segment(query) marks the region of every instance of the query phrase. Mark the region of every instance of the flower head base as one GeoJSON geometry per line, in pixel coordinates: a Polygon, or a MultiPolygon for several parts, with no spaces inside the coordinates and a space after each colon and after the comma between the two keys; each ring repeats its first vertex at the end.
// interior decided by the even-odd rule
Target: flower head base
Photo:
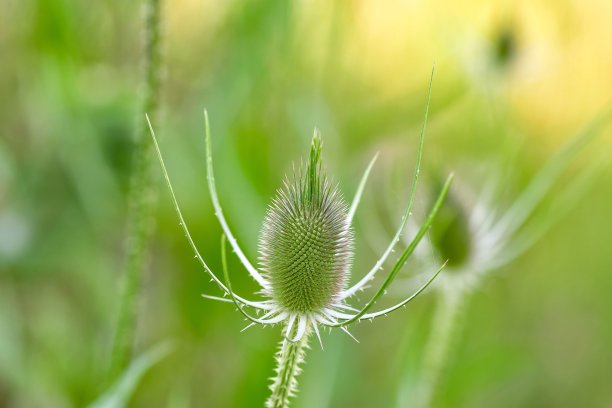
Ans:
{"type": "Polygon", "coordinates": [[[276,301],[281,307],[292,312],[301,313],[319,312],[339,301],[340,294],[346,284],[353,253],[353,238],[347,216],[348,208],[336,187],[331,185],[323,171],[321,160],[321,138],[316,130],[312,142],[309,161],[306,168],[300,168],[298,173],[294,175],[292,180],[286,180],[283,188],[279,190],[270,207],[264,221],[259,245],[261,266],[265,277],[270,283],[270,288],[266,290],[266,294],[276,301]]]}

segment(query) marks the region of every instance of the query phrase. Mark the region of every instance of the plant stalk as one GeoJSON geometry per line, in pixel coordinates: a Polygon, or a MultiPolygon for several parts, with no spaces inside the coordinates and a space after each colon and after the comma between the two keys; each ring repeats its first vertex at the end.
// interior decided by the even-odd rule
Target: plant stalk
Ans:
{"type": "Polygon", "coordinates": [[[152,209],[156,197],[151,184],[153,148],[147,133],[146,113],[155,119],[159,104],[161,65],[160,38],[161,0],[144,0],[144,46],[143,69],[143,96],[141,108],[138,115],[133,165],[128,198],[129,214],[126,236],[126,258],[124,266],[121,298],[113,343],[109,380],[115,379],[125,368],[130,360],[135,341],[137,305],[138,294],[147,257],[148,245],[153,228],[152,209]]]}
{"type": "Polygon", "coordinates": [[[469,296],[469,292],[457,289],[453,290],[446,289],[439,293],[434,313],[430,334],[423,353],[421,385],[418,390],[417,407],[426,408],[431,406],[437,388],[447,366],[451,349],[457,333],[461,328],[461,324],[463,313],[463,306],[469,296]]]}
{"type": "Polygon", "coordinates": [[[276,374],[270,387],[272,394],[266,402],[266,408],[285,408],[289,407],[290,399],[296,395],[297,389],[297,377],[301,372],[300,364],[304,362],[305,356],[305,352],[308,347],[308,341],[310,333],[310,327],[308,327],[306,332],[300,341],[294,343],[284,338],[281,340],[279,350],[276,355],[277,365],[275,370],[276,374]]]}

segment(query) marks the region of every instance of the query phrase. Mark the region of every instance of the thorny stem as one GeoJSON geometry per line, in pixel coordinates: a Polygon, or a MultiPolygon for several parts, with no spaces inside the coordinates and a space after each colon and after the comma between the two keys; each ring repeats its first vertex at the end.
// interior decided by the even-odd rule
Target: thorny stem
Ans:
{"type": "Polygon", "coordinates": [[[134,342],[137,302],[137,295],[146,258],[149,238],[152,232],[152,208],[154,201],[154,192],[151,185],[152,145],[148,137],[145,112],[154,117],[159,105],[160,71],[161,66],[160,43],[160,16],[161,0],[146,0],[144,6],[144,22],[145,26],[143,80],[144,93],[141,110],[138,116],[138,125],[134,150],[135,154],[129,194],[129,214],[126,245],[126,258],[123,274],[122,291],[112,352],[111,366],[109,372],[109,380],[114,379],[126,366],[130,359],[134,342]]]}
{"type": "Polygon", "coordinates": [[[307,330],[302,339],[297,342],[292,342],[288,340],[289,335],[281,340],[279,350],[276,355],[277,366],[275,370],[276,376],[272,378],[273,382],[270,387],[272,394],[266,402],[266,408],[285,408],[289,407],[289,400],[296,395],[297,389],[297,377],[301,372],[300,364],[304,362],[305,351],[308,347],[308,341],[311,330],[308,326],[307,330]]]}
{"type": "Polygon", "coordinates": [[[430,407],[436,390],[447,366],[449,353],[453,345],[452,343],[457,331],[461,329],[461,321],[463,314],[463,306],[469,296],[469,291],[453,290],[444,290],[439,293],[434,312],[430,334],[423,353],[421,382],[418,391],[417,407],[424,408],[430,407]]]}

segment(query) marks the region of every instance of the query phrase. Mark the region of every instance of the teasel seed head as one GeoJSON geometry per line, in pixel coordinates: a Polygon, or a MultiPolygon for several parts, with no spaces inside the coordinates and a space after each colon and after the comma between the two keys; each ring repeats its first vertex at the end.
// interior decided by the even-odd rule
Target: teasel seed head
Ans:
{"type": "MultiPolygon", "coordinates": [[[[441,259],[447,260],[447,271],[452,271],[469,263],[473,254],[473,248],[474,232],[469,222],[469,217],[467,205],[467,199],[458,194],[457,189],[450,188],[448,195],[431,227],[430,234],[432,244],[441,259]]],[[[436,198],[432,196],[432,202],[436,198]]]]}
{"type": "Polygon", "coordinates": [[[319,132],[315,129],[308,161],[295,172],[291,178],[286,178],[283,187],[277,191],[264,220],[259,244],[260,264],[271,286],[264,291],[285,309],[293,312],[306,313],[316,312],[332,305],[339,297],[346,284],[353,256],[353,235],[347,215],[348,208],[337,187],[330,182],[324,171],[321,158],[322,144],[319,132]]]}

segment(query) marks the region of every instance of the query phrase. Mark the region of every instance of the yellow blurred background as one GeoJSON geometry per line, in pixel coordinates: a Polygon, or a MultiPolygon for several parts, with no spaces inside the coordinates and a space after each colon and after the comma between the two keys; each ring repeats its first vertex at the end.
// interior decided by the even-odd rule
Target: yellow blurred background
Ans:
{"type": "MultiPolygon", "coordinates": [[[[220,197],[231,224],[251,260],[257,257],[257,239],[266,207],[292,163],[304,157],[315,125],[323,132],[325,162],[347,197],[351,197],[373,152],[383,152],[356,222],[357,251],[353,276],[360,277],[385,246],[389,225],[371,226],[380,219],[396,224],[410,179],[432,66],[436,68],[424,156],[425,182],[453,169],[477,191],[483,187],[477,174],[483,168],[508,167],[500,207],[507,206],[565,142],[612,108],[612,4],[609,0],[429,1],[354,1],[178,0],[162,2],[162,79],[156,130],[185,216],[206,260],[218,271],[220,234],[205,186],[202,108],[209,108],[220,197]],[[381,206],[389,213],[374,218],[372,210],[381,206]]],[[[142,6],[141,2],[46,0],[2,0],[0,8],[0,407],[84,407],[103,393],[119,297],[129,212],[127,200],[142,89],[142,6]]],[[[610,152],[612,148],[612,127],[608,124],[561,177],[539,210],[544,215],[569,183],[593,162],[605,163],[592,185],[561,220],[523,256],[489,276],[465,308],[465,327],[454,334],[452,355],[435,396],[434,407],[612,407],[612,285],[610,152]]],[[[157,198],[153,212],[155,224],[139,300],[135,353],[167,339],[175,342],[175,351],[144,376],[127,406],[214,407],[263,406],[280,330],[252,328],[242,334],[243,318],[230,306],[201,299],[201,293],[217,294],[190,254],[157,168],[153,182],[157,198]]],[[[359,345],[339,331],[324,335],[325,351],[312,344],[295,407],[394,407],[407,365],[417,360],[426,341],[435,300],[431,293],[382,321],[355,326],[359,345]]],[[[423,272],[409,262],[388,301],[398,301],[410,276],[423,272]]],[[[256,289],[232,258],[236,286],[245,294],[256,289]]],[[[417,201],[422,207],[430,200],[424,193],[417,201]]]]}

